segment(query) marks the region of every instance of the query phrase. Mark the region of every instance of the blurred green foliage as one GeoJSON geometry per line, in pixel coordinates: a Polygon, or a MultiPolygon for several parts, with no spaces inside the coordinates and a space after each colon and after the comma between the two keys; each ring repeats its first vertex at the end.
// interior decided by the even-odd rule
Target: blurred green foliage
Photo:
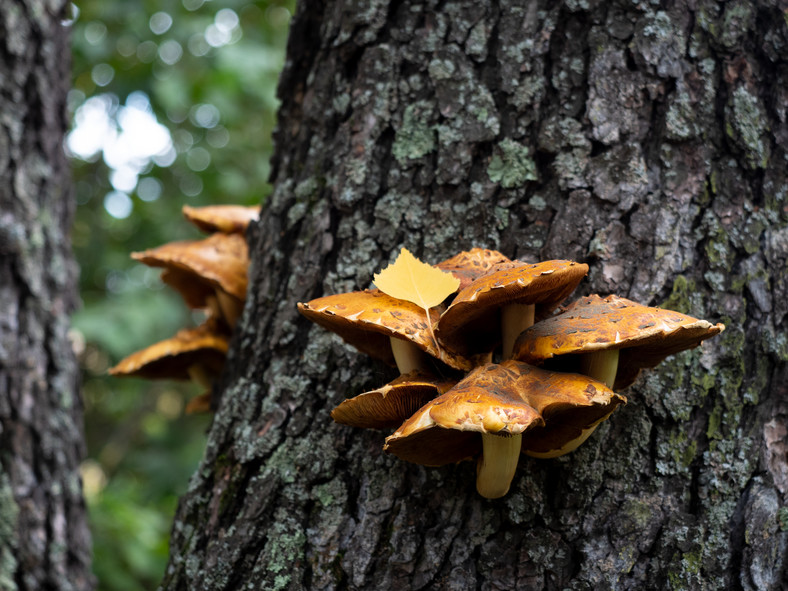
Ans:
{"type": "Polygon", "coordinates": [[[83,305],[73,319],[82,368],[89,458],[82,468],[94,539],[94,568],[102,590],[132,591],[155,588],[166,566],[168,537],[175,506],[201,456],[210,416],[183,416],[184,404],[201,390],[195,385],[107,377],[106,370],[125,356],[200,320],[172,291],[161,286],[158,271],[132,262],[128,254],[170,241],[200,237],[181,215],[181,206],[225,203],[258,204],[267,196],[272,131],[275,120],[277,78],[283,63],[288,24],[295,0],[246,1],[242,0],[85,0],[77,3],[73,28],[73,88],[68,97],[74,125],[66,144],[72,155],[77,211],[71,239],[81,268],[80,288],[83,305]]]}

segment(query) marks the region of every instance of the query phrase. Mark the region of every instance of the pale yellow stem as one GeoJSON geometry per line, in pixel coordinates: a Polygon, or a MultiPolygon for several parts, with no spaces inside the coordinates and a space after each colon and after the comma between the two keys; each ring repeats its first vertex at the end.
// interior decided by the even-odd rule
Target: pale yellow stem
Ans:
{"type": "Polygon", "coordinates": [[[238,301],[236,298],[217,288],[215,291],[218,302],[222,315],[227,324],[231,329],[235,327],[236,323],[242,312],[243,308],[243,303],[238,301]]]}
{"type": "Polygon", "coordinates": [[[508,491],[516,469],[521,449],[522,434],[500,435],[482,432],[483,453],[477,464],[477,492],[485,498],[499,498],[505,495],[508,491]]]}
{"type": "Polygon", "coordinates": [[[192,381],[202,387],[211,390],[213,383],[213,376],[204,366],[197,364],[192,364],[187,370],[188,373],[192,381]]]}
{"type": "Polygon", "coordinates": [[[524,453],[529,456],[542,459],[546,459],[558,457],[569,453],[573,451],[586,441],[595,430],[597,426],[609,417],[609,413],[591,425],[582,430],[580,436],[564,444],[560,449],[552,450],[545,452],[537,452],[526,449],[524,453]]]}
{"type": "Polygon", "coordinates": [[[505,305],[501,311],[502,357],[505,360],[511,357],[514,344],[520,333],[534,324],[535,306],[532,304],[519,304],[515,303],[505,305]]]}
{"type": "Polygon", "coordinates": [[[580,373],[604,383],[611,389],[613,389],[618,368],[619,354],[619,349],[608,349],[581,354],[580,359],[580,373]]]}
{"type": "Polygon", "coordinates": [[[408,373],[415,370],[425,371],[429,371],[429,365],[427,361],[426,356],[419,348],[412,343],[402,339],[390,337],[391,348],[398,368],[401,374],[408,373]]]}

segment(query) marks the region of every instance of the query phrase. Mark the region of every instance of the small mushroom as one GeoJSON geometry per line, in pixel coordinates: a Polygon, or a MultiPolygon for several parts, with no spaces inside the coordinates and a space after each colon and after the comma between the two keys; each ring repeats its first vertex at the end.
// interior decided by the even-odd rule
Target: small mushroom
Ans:
{"type": "Polygon", "coordinates": [[[516,468],[521,449],[522,434],[530,429],[544,425],[543,417],[527,401],[523,393],[530,385],[521,379],[522,374],[518,370],[523,364],[505,366],[497,364],[488,364],[477,368],[450,390],[425,405],[386,440],[384,450],[408,461],[429,466],[438,466],[457,462],[477,456],[477,491],[487,498],[499,498],[507,493],[516,468]]]}
{"type": "Polygon", "coordinates": [[[402,375],[384,386],[343,401],[331,413],[332,418],[339,423],[354,427],[382,429],[398,427],[424,404],[446,391],[456,384],[456,380],[441,378],[418,371],[414,371],[402,375]]]}
{"type": "Polygon", "coordinates": [[[212,323],[206,323],[198,327],[180,330],[172,337],[149,346],[126,357],[108,371],[110,375],[139,377],[149,379],[191,380],[206,388],[210,388],[222,369],[228,349],[228,337],[218,332],[212,323]]]}
{"type": "Polygon", "coordinates": [[[260,206],[220,205],[215,205],[200,207],[192,207],[184,204],[182,211],[184,216],[201,230],[207,233],[221,232],[226,234],[233,233],[244,233],[251,222],[258,219],[260,211],[260,206]]]}
{"type": "Polygon", "coordinates": [[[551,358],[562,356],[561,370],[578,372],[595,378],[617,390],[632,385],[641,369],[654,367],[669,355],[698,346],[702,341],[722,332],[725,328],[723,324],[713,324],[674,311],[644,306],[614,295],[603,298],[597,295],[590,295],[571,304],[563,312],[535,324],[520,335],[514,347],[513,358],[538,366],[551,358]]]}
{"type": "Polygon", "coordinates": [[[189,306],[196,308],[208,308],[217,310],[232,329],[242,311],[247,289],[248,248],[244,237],[238,234],[214,234],[204,240],[171,242],[155,248],[132,254],[132,258],[150,266],[165,268],[161,279],[180,292],[189,306]]]}
{"type": "MultiPolygon", "coordinates": [[[[312,321],[337,334],[344,340],[359,350],[391,365],[396,365],[402,374],[417,370],[431,372],[428,354],[454,369],[467,370],[474,366],[472,361],[437,346],[430,333],[424,309],[410,302],[391,297],[378,290],[367,290],[326,296],[298,305],[299,312],[312,321]]],[[[431,323],[437,321],[439,313],[435,308],[429,310],[431,323]]]]}
{"type": "Polygon", "coordinates": [[[452,303],[440,317],[436,330],[437,337],[446,347],[467,357],[490,352],[502,341],[502,358],[509,358],[515,339],[524,329],[532,325],[535,319],[544,318],[572,292],[587,273],[588,265],[564,260],[552,260],[534,264],[517,261],[495,265],[491,271],[472,282],[458,293],[452,303]]]}

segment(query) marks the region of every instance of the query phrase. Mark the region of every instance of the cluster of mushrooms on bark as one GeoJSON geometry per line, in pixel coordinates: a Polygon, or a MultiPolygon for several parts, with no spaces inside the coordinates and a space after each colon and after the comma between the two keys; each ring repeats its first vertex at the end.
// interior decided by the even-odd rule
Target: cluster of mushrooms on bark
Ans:
{"type": "Polygon", "coordinates": [[[248,249],[244,234],[249,223],[258,217],[260,208],[234,205],[196,207],[183,206],[184,216],[209,236],[201,240],[175,241],[130,256],[149,266],[163,268],[162,281],[179,292],[189,308],[205,310],[205,321],[198,327],[181,329],[172,337],[129,355],[108,371],[112,375],[159,379],[192,380],[205,390],[186,405],[186,413],[207,412],[211,409],[211,388],[222,369],[228,349],[229,339],[243,308],[247,287],[248,249]]]}
{"type": "Polygon", "coordinates": [[[385,439],[384,450],[406,461],[435,467],[470,459],[477,460],[477,492],[487,498],[500,498],[508,492],[521,453],[538,458],[553,458],[574,451],[626,398],[617,392],[633,383],[641,369],[654,367],[667,356],[694,347],[725,329],[723,324],[713,324],[674,311],[645,306],[615,295],[583,297],[563,308],[559,307],[585,277],[589,266],[564,259],[530,263],[510,260],[497,251],[475,248],[433,266],[424,264],[404,249],[394,263],[374,277],[375,289],[325,296],[297,306],[304,317],[337,334],[355,348],[398,368],[401,375],[382,387],[343,401],[330,414],[336,422],[355,427],[397,430],[385,439]]]}

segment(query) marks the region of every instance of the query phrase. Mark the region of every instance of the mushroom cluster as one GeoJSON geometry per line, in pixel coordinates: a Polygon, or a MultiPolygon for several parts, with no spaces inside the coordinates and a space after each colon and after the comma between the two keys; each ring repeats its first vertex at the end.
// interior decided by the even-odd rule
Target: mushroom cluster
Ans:
{"type": "Polygon", "coordinates": [[[498,252],[474,247],[434,266],[456,278],[456,289],[438,305],[426,310],[410,301],[393,297],[378,288],[327,296],[297,305],[304,316],[338,335],[359,350],[399,369],[400,376],[382,387],[342,401],[330,414],[336,422],[355,427],[396,430],[385,439],[384,450],[402,459],[431,467],[468,460],[477,461],[477,490],[483,497],[498,498],[507,494],[521,453],[538,458],[554,458],[577,449],[626,397],[617,392],[633,383],[641,369],[654,367],[667,356],[696,346],[725,328],[672,311],[642,305],[614,295],[584,297],[563,308],[560,304],[574,291],[588,271],[588,265],[566,260],[553,260],[536,263],[514,262],[498,252]]]}
{"type": "Polygon", "coordinates": [[[203,393],[190,400],[186,408],[187,413],[210,411],[212,386],[222,369],[232,331],[243,308],[247,285],[248,251],[244,234],[249,223],[257,218],[260,208],[232,205],[197,207],[184,206],[183,211],[185,217],[203,231],[210,234],[206,239],[174,242],[131,255],[135,259],[149,266],[163,268],[161,279],[180,293],[189,308],[205,311],[206,320],[197,328],[185,328],[172,337],[129,355],[108,371],[111,375],[143,377],[149,379],[192,380],[204,389],[203,393]]]}

